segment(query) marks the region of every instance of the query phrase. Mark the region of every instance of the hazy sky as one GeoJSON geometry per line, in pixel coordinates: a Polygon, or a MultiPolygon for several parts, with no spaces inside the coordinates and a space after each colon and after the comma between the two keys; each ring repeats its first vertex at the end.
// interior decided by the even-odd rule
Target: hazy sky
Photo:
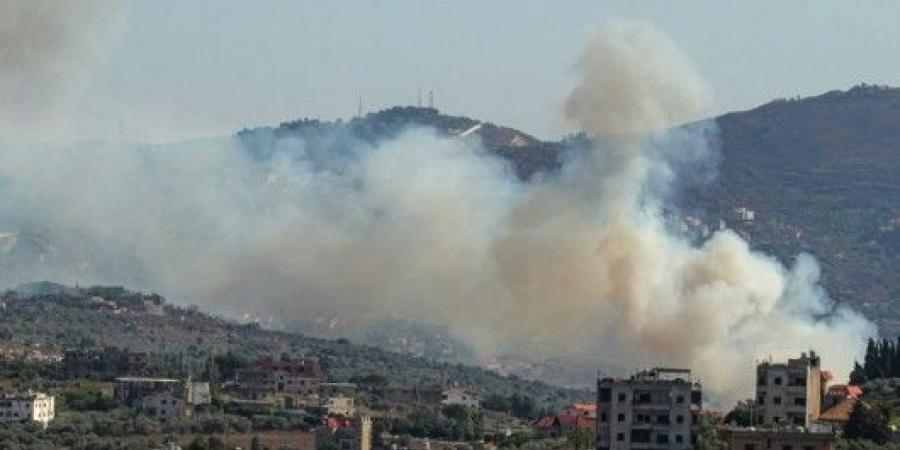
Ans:
{"type": "Polygon", "coordinates": [[[446,112],[471,116],[513,126],[545,138],[555,138],[569,128],[559,120],[561,100],[573,82],[571,69],[587,30],[614,18],[649,21],[671,35],[708,78],[718,98],[713,112],[750,108],[776,97],[815,94],[863,82],[900,85],[900,2],[893,0],[853,2],[817,0],[591,1],[312,1],[132,0],[123,6],[121,25],[106,40],[104,54],[79,96],[79,130],[112,140],[123,130],[129,140],[164,140],[224,133],[246,126],[272,124],[298,117],[336,118],[354,116],[361,95],[368,109],[415,103],[417,90],[435,90],[435,106],[446,112]]]}

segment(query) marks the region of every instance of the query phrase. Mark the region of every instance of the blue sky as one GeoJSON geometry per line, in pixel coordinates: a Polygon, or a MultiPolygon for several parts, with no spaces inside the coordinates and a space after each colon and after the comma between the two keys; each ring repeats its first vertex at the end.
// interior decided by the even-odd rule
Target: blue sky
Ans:
{"type": "Polygon", "coordinates": [[[900,85],[900,26],[900,2],[883,0],[861,2],[808,0],[586,1],[314,1],[130,0],[124,8],[124,21],[92,77],[84,113],[100,135],[113,133],[122,124],[133,140],[166,140],[226,133],[245,126],[271,124],[298,117],[351,117],[362,95],[369,109],[415,103],[417,89],[434,90],[436,107],[450,113],[467,115],[513,126],[545,138],[555,138],[569,129],[559,118],[560,103],[573,82],[572,68],[587,30],[612,19],[646,20],[669,34],[708,79],[716,94],[716,106],[709,113],[749,108],[775,97],[815,94],[863,82],[900,85]]]}

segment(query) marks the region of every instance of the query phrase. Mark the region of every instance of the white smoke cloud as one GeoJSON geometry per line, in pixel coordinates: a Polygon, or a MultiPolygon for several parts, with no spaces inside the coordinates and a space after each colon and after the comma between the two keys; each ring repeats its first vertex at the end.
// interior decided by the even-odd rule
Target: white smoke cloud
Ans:
{"type": "MultiPolygon", "coordinates": [[[[0,103],[0,132],[17,136],[26,131],[33,131],[36,126],[66,119],[60,115],[71,95],[89,82],[91,70],[102,59],[102,55],[111,44],[113,33],[122,20],[122,2],[111,0],[81,0],[76,2],[48,0],[0,0],[0,103]]],[[[45,137],[51,131],[46,127],[38,131],[45,137]]],[[[62,123],[56,122],[54,126],[59,127],[62,123]]]]}
{"type": "Polygon", "coordinates": [[[818,267],[812,257],[800,255],[792,268],[754,251],[736,234],[722,230],[697,246],[666,230],[660,209],[677,178],[708,172],[714,123],[663,131],[698,114],[711,97],[702,79],[665,35],[645,25],[617,24],[591,37],[579,65],[582,77],[567,103],[567,118],[597,138],[596,148],[573,156],[559,172],[527,183],[514,178],[507,164],[473,143],[438,136],[427,130],[410,130],[396,139],[373,146],[361,143],[325,164],[298,139],[278,143],[287,150],[269,159],[252,157],[233,139],[202,141],[176,146],[135,148],[106,145],[69,147],[0,145],[0,232],[16,232],[18,246],[30,232],[53,244],[36,247],[56,257],[33,261],[11,260],[0,280],[9,283],[39,278],[79,283],[110,282],[151,289],[219,311],[268,313],[286,318],[334,314],[356,323],[394,313],[444,323],[486,356],[511,349],[537,356],[597,357],[619,366],[663,364],[694,368],[714,396],[728,400],[749,394],[753,385],[753,359],[771,355],[782,359],[813,347],[838,374],[845,374],[873,325],[849,309],[833,307],[818,283],[818,267]]]}

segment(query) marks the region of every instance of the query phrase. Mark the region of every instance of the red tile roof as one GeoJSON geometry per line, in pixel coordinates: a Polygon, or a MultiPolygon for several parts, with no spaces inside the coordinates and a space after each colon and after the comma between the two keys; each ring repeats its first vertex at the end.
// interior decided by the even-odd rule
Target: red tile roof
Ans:
{"type": "Polygon", "coordinates": [[[570,409],[582,412],[596,412],[597,408],[596,404],[588,403],[574,403],[569,405],[564,409],[570,409]]]}
{"type": "Polygon", "coordinates": [[[849,420],[850,415],[859,399],[852,397],[846,397],[844,400],[828,409],[819,416],[818,420],[824,422],[847,423],[849,420]]]}

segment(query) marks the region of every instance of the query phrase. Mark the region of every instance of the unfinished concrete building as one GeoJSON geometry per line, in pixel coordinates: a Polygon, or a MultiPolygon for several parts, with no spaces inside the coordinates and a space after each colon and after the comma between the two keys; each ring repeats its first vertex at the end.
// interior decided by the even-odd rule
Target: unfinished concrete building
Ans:
{"type": "Polygon", "coordinates": [[[686,369],[656,368],[639,372],[627,379],[604,378],[598,379],[597,409],[597,450],[660,449],[689,449],[696,443],[702,397],[700,384],[692,381],[690,371],[686,369]]]}
{"type": "Polygon", "coordinates": [[[826,375],[821,369],[820,357],[813,351],[802,353],[800,358],[790,359],[785,363],[778,363],[767,361],[758,364],[756,371],[757,378],[756,395],[757,406],[754,419],[756,426],[769,427],[783,425],[810,427],[818,418],[820,414],[825,384],[822,378],[826,375]]]}

